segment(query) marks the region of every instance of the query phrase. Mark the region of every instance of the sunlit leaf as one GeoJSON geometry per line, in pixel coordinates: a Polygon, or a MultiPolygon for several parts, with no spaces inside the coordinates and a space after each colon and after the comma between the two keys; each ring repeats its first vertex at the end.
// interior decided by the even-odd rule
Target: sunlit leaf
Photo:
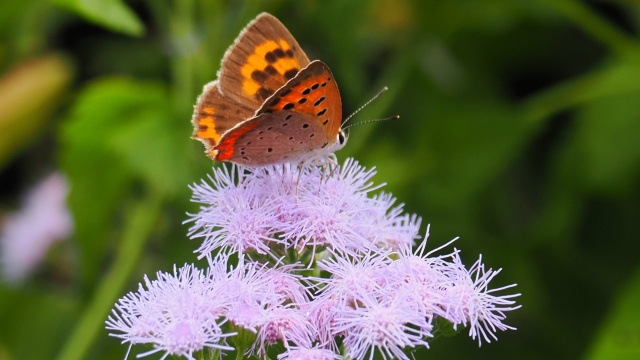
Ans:
{"type": "Polygon", "coordinates": [[[82,17],[86,20],[105,27],[114,31],[135,36],[141,36],[144,31],[144,26],[135,13],[129,7],[119,0],[53,0],[53,3],[72,11],[82,17]]]}
{"type": "Polygon", "coordinates": [[[58,55],[48,55],[20,64],[0,78],[0,166],[18,151],[36,139],[44,125],[58,105],[62,96],[66,91],[72,76],[72,68],[67,59],[58,55]]]}
{"type": "Polygon", "coordinates": [[[95,265],[106,246],[105,239],[109,236],[118,204],[132,191],[131,184],[142,183],[141,192],[153,191],[171,194],[187,186],[188,168],[185,153],[189,139],[189,119],[173,119],[167,90],[158,83],[145,83],[122,79],[109,79],[94,83],[82,91],[69,115],[62,132],[62,162],[71,182],[70,205],[77,223],[76,236],[84,248],[82,259],[85,266],[83,275],[92,278],[99,269],[95,265]]]}
{"type": "Polygon", "coordinates": [[[620,360],[640,358],[640,311],[638,311],[638,304],[640,304],[640,271],[637,271],[630,280],[623,292],[618,295],[617,299],[611,308],[608,318],[600,330],[595,342],[591,350],[587,359],[593,360],[616,359],[620,360]]]}

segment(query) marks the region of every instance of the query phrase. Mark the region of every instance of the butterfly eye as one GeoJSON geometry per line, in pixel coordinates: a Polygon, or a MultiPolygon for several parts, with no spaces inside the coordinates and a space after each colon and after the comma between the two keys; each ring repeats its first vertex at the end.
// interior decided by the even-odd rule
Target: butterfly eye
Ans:
{"type": "Polygon", "coordinates": [[[348,138],[348,130],[343,130],[341,129],[338,134],[337,140],[339,145],[344,145],[346,142],[348,138]]]}

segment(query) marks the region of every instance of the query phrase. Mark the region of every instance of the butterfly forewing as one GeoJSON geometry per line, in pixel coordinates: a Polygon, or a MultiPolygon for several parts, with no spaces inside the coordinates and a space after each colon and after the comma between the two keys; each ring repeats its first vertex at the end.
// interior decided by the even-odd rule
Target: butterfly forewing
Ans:
{"type": "Polygon", "coordinates": [[[309,60],[297,42],[281,22],[270,14],[262,13],[246,27],[225,54],[218,77],[222,94],[231,98],[247,107],[255,109],[259,108],[265,100],[292,78],[303,68],[309,64],[309,60]]]}
{"type": "Polygon", "coordinates": [[[198,99],[192,119],[194,126],[194,131],[192,137],[199,140],[205,144],[207,156],[213,157],[212,151],[212,147],[217,144],[221,136],[231,128],[253,116],[254,110],[221,95],[218,88],[218,82],[214,81],[205,85],[203,92],[198,99]]]}

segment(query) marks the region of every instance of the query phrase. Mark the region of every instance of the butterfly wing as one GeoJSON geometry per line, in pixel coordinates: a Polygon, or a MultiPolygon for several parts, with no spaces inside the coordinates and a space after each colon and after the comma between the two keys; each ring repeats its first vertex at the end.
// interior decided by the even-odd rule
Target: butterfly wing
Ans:
{"type": "Polygon", "coordinates": [[[247,166],[260,166],[291,162],[298,162],[313,157],[315,151],[319,153],[330,145],[330,141],[335,141],[327,137],[320,122],[313,116],[289,110],[285,110],[275,113],[264,113],[246,121],[226,134],[215,148],[215,159],[219,161],[228,161],[247,166]]]}
{"type": "Polygon", "coordinates": [[[246,107],[256,109],[260,107],[264,101],[291,79],[303,68],[309,64],[309,59],[291,34],[281,22],[270,14],[262,13],[249,23],[225,54],[222,61],[221,69],[218,75],[219,85],[221,93],[246,107]]]}
{"type": "Polygon", "coordinates": [[[239,124],[224,134],[220,140],[219,144],[214,147],[215,159],[221,161],[230,161],[250,166],[258,166],[277,163],[294,162],[312,158],[330,148],[336,141],[340,127],[342,111],[339,91],[334,78],[327,66],[320,61],[313,61],[293,78],[266,100],[256,113],[255,117],[239,124]]]}
{"type": "Polygon", "coordinates": [[[197,101],[192,119],[194,126],[193,138],[199,140],[204,144],[206,149],[205,153],[210,157],[214,158],[213,148],[218,142],[221,136],[227,131],[235,126],[239,123],[253,116],[255,109],[249,108],[226,97],[222,96],[218,87],[218,81],[214,81],[205,85],[203,92],[200,96],[197,101]]]}

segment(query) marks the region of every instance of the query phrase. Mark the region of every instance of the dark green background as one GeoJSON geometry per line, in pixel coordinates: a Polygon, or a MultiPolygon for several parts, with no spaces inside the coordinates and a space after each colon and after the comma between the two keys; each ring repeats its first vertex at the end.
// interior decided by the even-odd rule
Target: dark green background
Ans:
{"type": "Polygon", "coordinates": [[[451,338],[438,338],[415,358],[534,359],[640,359],[640,186],[640,3],[632,0],[604,1],[534,0],[215,1],[24,0],[0,2],[0,100],[5,108],[0,110],[0,205],[4,211],[14,209],[25,190],[50,170],[61,168],[72,183],[70,205],[75,217],[75,233],[71,241],[55,247],[38,273],[23,285],[0,285],[0,359],[121,359],[127,349],[104,331],[104,318],[118,296],[135,289],[143,274],[171,270],[174,263],[194,262],[197,243],[187,240],[186,211],[195,212],[187,185],[206,176],[212,164],[198,142],[190,140],[192,107],[204,84],[215,78],[221,57],[243,26],[262,10],[273,13],[288,27],[312,59],[319,58],[330,66],[340,86],[345,114],[351,113],[386,84],[390,90],[355,118],[365,120],[400,114],[401,120],[354,127],[347,147],[337,154],[340,159],[351,156],[379,170],[375,181],[388,183],[387,189],[431,226],[431,248],[460,235],[456,244],[468,266],[481,254],[488,267],[505,269],[493,282],[494,288],[517,282],[522,308],[509,314],[506,322],[519,330],[498,334],[500,340],[480,347],[463,333],[451,338]]]}

